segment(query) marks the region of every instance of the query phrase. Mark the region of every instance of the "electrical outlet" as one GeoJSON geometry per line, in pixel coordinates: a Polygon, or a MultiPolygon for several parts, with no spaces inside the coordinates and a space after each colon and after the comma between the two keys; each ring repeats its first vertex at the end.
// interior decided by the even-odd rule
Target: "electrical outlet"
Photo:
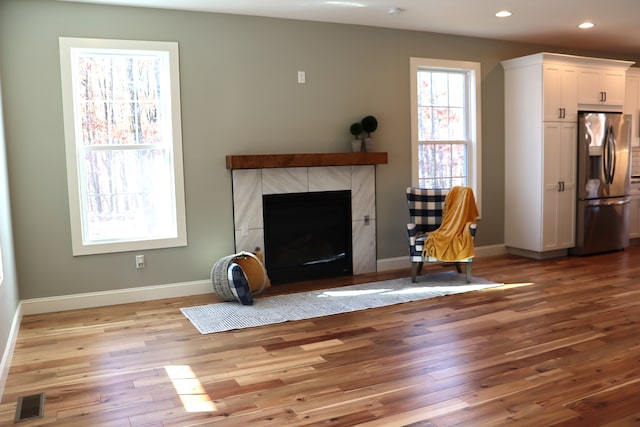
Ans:
{"type": "Polygon", "coordinates": [[[136,267],[137,269],[141,269],[145,268],[145,256],[143,255],[136,255],[135,259],[136,261],[136,267]]]}

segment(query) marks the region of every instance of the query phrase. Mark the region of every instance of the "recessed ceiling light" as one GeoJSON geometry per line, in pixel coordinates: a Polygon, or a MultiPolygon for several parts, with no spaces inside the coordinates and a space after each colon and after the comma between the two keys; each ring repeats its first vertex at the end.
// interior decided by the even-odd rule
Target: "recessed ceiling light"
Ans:
{"type": "Polygon", "coordinates": [[[589,29],[595,27],[595,23],[594,25],[592,22],[584,22],[580,24],[579,23],[578,28],[583,29],[589,29]]]}
{"type": "Polygon", "coordinates": [[[397,15],[405,11],[404,10],[404,9],[397,7],[392,7],[388,9],[388,13],[391,15],[397,15]]]}
{"type": "Polygon", "coordinates": [[[509,17],[513,14],[509,11],[505,10],[500,10],[502,11],[498,11],[495,15],[497,17],[503,18],[505,17],[509,17]]]}

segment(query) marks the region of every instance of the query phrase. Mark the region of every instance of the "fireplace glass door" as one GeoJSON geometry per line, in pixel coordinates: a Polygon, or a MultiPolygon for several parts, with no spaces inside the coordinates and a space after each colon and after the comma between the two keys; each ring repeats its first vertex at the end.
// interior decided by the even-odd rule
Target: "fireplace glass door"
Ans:
{"type": "Polygon", "coordinates": [[[353,274],[352,255],[351,202],[351,191],[337,191],[263,195],[263,206],[265,242],[265,265],[272,284],[278,284],[353,274]]]}

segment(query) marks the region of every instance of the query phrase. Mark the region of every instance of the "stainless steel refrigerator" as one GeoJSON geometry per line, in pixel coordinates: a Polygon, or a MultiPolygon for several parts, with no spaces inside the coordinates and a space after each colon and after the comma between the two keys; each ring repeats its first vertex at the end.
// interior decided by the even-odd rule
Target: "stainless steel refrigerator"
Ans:
{"type": "Polygon", "coordinates": [[[630,167],[630,116],[620,113],[586,112],[580,111],[578,118],[578,158],[576,244],[571,253],[577,255],[586,255],[623,249],[629,245],[630,167]]]}

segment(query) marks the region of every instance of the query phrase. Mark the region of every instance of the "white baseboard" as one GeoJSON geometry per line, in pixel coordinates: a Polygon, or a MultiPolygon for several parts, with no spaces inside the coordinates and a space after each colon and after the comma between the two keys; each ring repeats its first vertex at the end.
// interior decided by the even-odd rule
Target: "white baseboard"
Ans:
{"type": "MultiPolygon", "coordinates": [[[[408,255],[407,256],[382,259],[377,260],[377,272],[408,268],[412,267],[408,255]]],[[[502,244],[497,245],[475,247],[475,257],[482,257],[507,254],[506,247],[502,244]]]]}
{"type": "Polygon", "coordinates": [[[9,335],[4,347],[4,352],[0,361],[0,400],[1,402],[6,383],[17,339],[22,317],[22,308],[20,303],[14,315],[9,335]]]}
{"type": "Polygon", "coordinates": [[[214,292],[210,280],[196,281],[125,289],[50,297],[29,299],[21,301],[23,315],[28,315],[95,307],[138,302],[203,294],[214,292]]]}

